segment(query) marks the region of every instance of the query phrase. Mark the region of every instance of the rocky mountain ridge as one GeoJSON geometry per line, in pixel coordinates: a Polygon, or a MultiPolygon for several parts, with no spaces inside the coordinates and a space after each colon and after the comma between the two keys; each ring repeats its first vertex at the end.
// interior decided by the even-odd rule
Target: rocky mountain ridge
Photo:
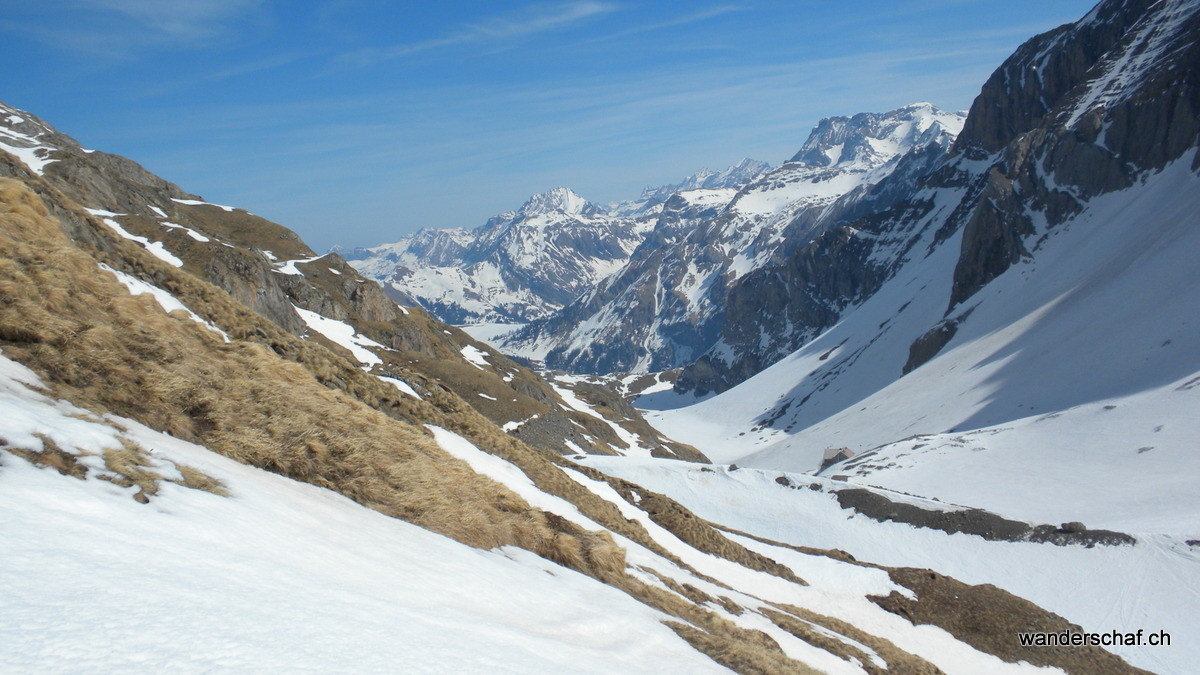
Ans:
{"type": "Polygon", "coordinates": [[[421,230],[394,243],[350,250],[335,249],[363,274],[379,282],[396,301],[424,308],[449,323],[523,323],[551,315],[621,267],[648,233],[664,202],[678,191],[703,188],[712,189],[741,187],[770,166],[763,162],[745,159],[719,173],[704,169],[677,184],[646,188],[639,199],[602,206],[589,202],[568,188],[560,187],[533,196],[518,209],[496,215],[476,229],[421,230]]]}
{"type": "MultiPolygon", "coordinates": [[[[820,235],[833,215],[854,207],[873,186],[881,183],[896,170],[923,164],[929,156],[944,153],[962,125],[962,114],[944,112],[925,102],[886,113],[827,119],[818,125],[794,160],[762,174],[741,189],[694,190],[678,193],[665,203],[654,228],[623,269],[556,314],[499,339],[504,350],[544,362],[549,367],[580,372],[640,372],[665,370],[692,363],[715,344],[725,322],[726,295],[738,279],[820,235]]],[[[895,181],[912,173],[902,170],[895,181]]]]}
{"type": "Polygon", "coordinates": [[[602,207],[592,204],[569,189],[561,187],[533,196],[518,209],[495,216],[475,230],[421,230],[392,244],[341,252],[360,272],[380,282],[393,299],[411,306],[420,306],[449,323],[526,322],[554,312],[619,267],[638,244],[650,225],[644,217],[611,215],[602,207]]]}

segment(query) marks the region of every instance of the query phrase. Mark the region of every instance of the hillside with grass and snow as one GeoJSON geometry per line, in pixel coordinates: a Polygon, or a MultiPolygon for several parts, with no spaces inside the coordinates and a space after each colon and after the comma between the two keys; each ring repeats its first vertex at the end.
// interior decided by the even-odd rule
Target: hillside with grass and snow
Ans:
{"type": "MultiPolygon", "coordinates": [[[[289,230],[232,207],[209,204],[117,157],[83,152],[59,136],[40,164],[14,153],[0,154],[0,413],[0,534],[8,544],[0,561],[0,626],[7,663],[20,670],[122,671],[130,665],[183,671],[307,669],[572,671],[903,672],[1084,672],[1092,666],[1137,673],[1124,659],[1098,648],[1049,654],[993,643],[984,636],[1002,632],[1007,609],[964,627],[952,595],[970,587],[936,574],[933,587],[904,570],[865,564],[828,549],[757,550],[672,499],[521,440],[522,423],[496,422],[485,413],[508,390],[550,402],[588,444],[611,436],[615,453],[651,457],[667,447],[702,460],[702,455],[651,430],[635,410],[596,384],[567,377],[547,381],[425,314],[387,301],[381,290],[335,257],[316,256],[289,230]]],[[[1029,627],[1064,631],[1071,622],[1007,592],[979,589],[998,607],[1010,608],[1029,627]]]]}
{"type": "Polygon", "coordinates": [[[1200,0],[1104,0],[1080,20],[1028,40],[989,78],[966,117],[925,104],[821,122],[798,154],[775,170],[750,160],[604,208],[555,189],[473,231],[424,231],[392,246],[319,256],[289,229],[236,207],[210,203],[122,157],[88,149],[30,113],[0,104],[0,669],[21,672],[213,671],[915,673],[1189,673],[1200,654],[1200,500],[1196,496],[1200,403],[1200,0]],[[1167,631],[1170,646],[1036,647],[1020,643],[1021,633],[1167,631]],[[532,322],[519,332],[487,322],[466,331],[439,321],[432,313],[473,321],[532,322]],[[578,372],[538,371],[492,345],[578,372]]]}

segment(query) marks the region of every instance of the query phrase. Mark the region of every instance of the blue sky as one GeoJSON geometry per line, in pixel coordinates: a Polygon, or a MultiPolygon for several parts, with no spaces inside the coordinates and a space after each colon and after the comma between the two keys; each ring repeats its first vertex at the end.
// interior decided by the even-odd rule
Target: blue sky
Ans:
{"type": "Polygon", "coordinates": [[[379,244],[420,227],[478,226],[490,215],[519,206],[528,195],[563,184],[599,203],[635,197],[645,185],[673,182],[701,167],[722,168],[746,156],[778,163],[794,153],[818,118],[886,109],[925,99],[947,109],[966,109],[989,73],[1019,44],[1035,34],[1084,15],[1093,0],[903,0],[651,2],[584,0],[541,2],[408,2],[369,0],[267,2],[256,0],[43,0],[0,7],[0,30],[8,61],[0,99],[40,116],[89,147],[129,156],[160,175],[212,201],[240,206],[297,230],[315,248],[379,244]]]}

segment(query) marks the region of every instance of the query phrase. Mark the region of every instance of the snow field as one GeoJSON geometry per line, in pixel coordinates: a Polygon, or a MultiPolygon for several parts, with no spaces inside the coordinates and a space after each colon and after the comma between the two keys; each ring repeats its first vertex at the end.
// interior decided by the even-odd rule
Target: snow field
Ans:
{"type": "Polygon", "coordinates": [[[173,266],[178,268],[183,266],[183,261],[166,249],[162,242],[154,242],[145,237],[134,235],[125,230],[119,223],[112,219],[112,217],[123,215],[97,209],[86,209],[93,215],[100,217],[103,223],[112,229],[121,237],[135,242],[141,245],[150,253],[161,260],[173,266]]]}
{"type": "MultiPolygon", "coordinates": [[[[1060,615],[1090,631],[1166,630],[1175,638],[1171,647],[1124,647],[1111,649],[1134,665],[1161,673],[1188,673],[1200,655],[1200,645],[1188,638],[1200,623],[1200,551],[1187,545],[1181,536],[1141,535],[1136,546],[1060,546],[1022,542],[994,542],[962,533],[950,535],[897,522],[878,522],[840,507],[830,491],[846,484],[820,477],[744,468],[734,471],[673,460],[588,456],[582,463],[673,498],[703,518],[751,534],[792,545],[843,549],[861,560],[891,566],[930,568],[969,584],[994,584],[1060,615]],[[781,486],[775,479],[785,475],[797,488],[781,486]],[[812,481],[822,485],[822,492],[808,489],[812,481]]],[[[809,556],[732,535],[736,541],[790,566],[815,589],[860,584],[864,593],[881,594],[868,578],[849,582],[844,564],[815,567],[809,556]],[[807,563],[799,568],[795,555],[807,563]]],[[[888,493],[889,497],[934,509],[946,509],[946,504],[888,493]]]]}
{"type": "Polygon", "coordinates": [[[191,320],[220,335],[226,343],[230,342],[228,335],[218,327],[198,315],[187,307],[174,296],[166,291],[125,273],[121,272],[101,263],[99,267],[115,276],[119,282],[127,288],[132,295],[150,294],[167,313],[178,310],[186,312],[191,320]]]}
{"type": "Polygon", "coordinates": [[[960,244],[957,234],[926,258],[912,260],[876,294],[801,349],[737,387],[695,405],[646,416],[668,437],[695,445],[715,461],[795,472],[815,472],[827,447],[874,453],[867,463],[832,470],[862,482],[997,511],[1003,515],[1051,523],[1079,520],[1090,526],[1195,538],[1200,528],[1200,500],[1189,479],[1200,472],[1192,438],[1200,437],[1200,387],[1200,333],[1194,329],[1200,306],[1193,261],[1200,250],[1200,178],[1191,171],[1192,153],[1131,189],[1095,198],[1079,216],[1052,229],[1038,231],[1034,260],[1015,265],[954,311],[954,318],[970,313],[938,356],[903,377],[899,375],[911,342],[942,319],[960,244]],[[789,409],[770,427],[761,429],[761,422],[786,405],[789,409]]]}
{"type": "MultiPolygon", "coordinates": [[[[812,571],[810,582],[834,580],[827,586],[803,586],[692,548],[649,518],[647,514],[624,500],[611,486],[564,467],[568,476],[600,497],[613,503],[625,517],[640,523],[658,544],[700,573],[725,585],[718,585],[696,575],[623,536],[612,533],[618,544],[626,549],[630,571],[647,583],[655,584],[651,569],[717,597],[726,596],[749,611],[738,616],[715,604],[707,607],[737,625],[764,631],[778,642],[787,655],[831,673],[863,673],[862,668],[791,635],[754,610],[766,607],[766,601],[789,603],[844,620],[867,632],[888,639],[902,649],[926,659],[950,673],[1060,672],[1055,669],[1040,669],[1024,664],[1008,664],[959,642],[942,629],[931,626],[916,626],[866,600],[864,595],[908,591],[893,584],[883,571],[859,567],[820,556],[771,554],[802,577],[812,571]]],[[[588,529],[604,529],[563,499],[541,492],[520,469],[506,461],[482,451],[455,433],[429,425],[440,447],[470,464],[473,469],[505,485],[534,506],[552,512],[588,529]]],[[[652,460],[630,459],[636,463],[652,460]]]]}
{"type": "Polygon", "coordinates": [[[347,349],[366,368],[383,363],[382,359],[367,348],[374,348],[387,349],[384,346],[359,334],[353,326],[344,322],[328,318],[294,305],[295,310],[309,328],[319,333],[333,342],[347,349]]]}

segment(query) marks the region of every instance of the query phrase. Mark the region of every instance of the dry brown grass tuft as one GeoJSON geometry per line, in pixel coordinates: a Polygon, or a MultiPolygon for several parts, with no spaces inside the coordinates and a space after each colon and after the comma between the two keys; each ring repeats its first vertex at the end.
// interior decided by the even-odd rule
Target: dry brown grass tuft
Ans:
{"type": "Polygon", "coordinates": [[[159,484],[162,477],[156,470],[144,449],[122,438],[122,447],[105,449],[102,456],[107,470],[111,474],[100,474],[99,478],[126,488],[138,487],[138,491],[134,496],[135,500],[145,503],[159,492],[159,484]]]}
{"type": "Polygon", "coordinates": [[[722,631],[712,632],[682,622],[666,621],[667,625],[692,646],[718,663],[736,672],[746,675],[776,675],[781,673],[816,674],[820,672],[786,656],[774,641],[766,633],[741,629],[742,633],[735,641],[722,631]]]}
{"type": "Polygon", "coordinates": [[[39,451],[23,448],[9,446],[4,442],[0,442],[1,448],[35,465],[56,470],[63,475],[81,479],[85,478],[88,472],[88,468],[79,462],[76,456],[63,450],[51,439],[45,435],[37,434],[43,445],[43,449],[39,451]]]}
{"type": "Polygon", "coordinates": [[[871,675],[884,675],[889,672],[916,675],[943,675],[943,671],[928,661],[902,650],[889,641],[867,633],[841,620],[789,605],[778,605],[780,611],[765,608],[762,613],[778,626],[795,636],[817,647],[848,660],[857,660],[865,671],[871,675]],[[877,654],[886,664],[886,668],[879,667],[870,659],[865,651],[851,644],[816,629],[814,625],[867,646],[877,654]]]}

